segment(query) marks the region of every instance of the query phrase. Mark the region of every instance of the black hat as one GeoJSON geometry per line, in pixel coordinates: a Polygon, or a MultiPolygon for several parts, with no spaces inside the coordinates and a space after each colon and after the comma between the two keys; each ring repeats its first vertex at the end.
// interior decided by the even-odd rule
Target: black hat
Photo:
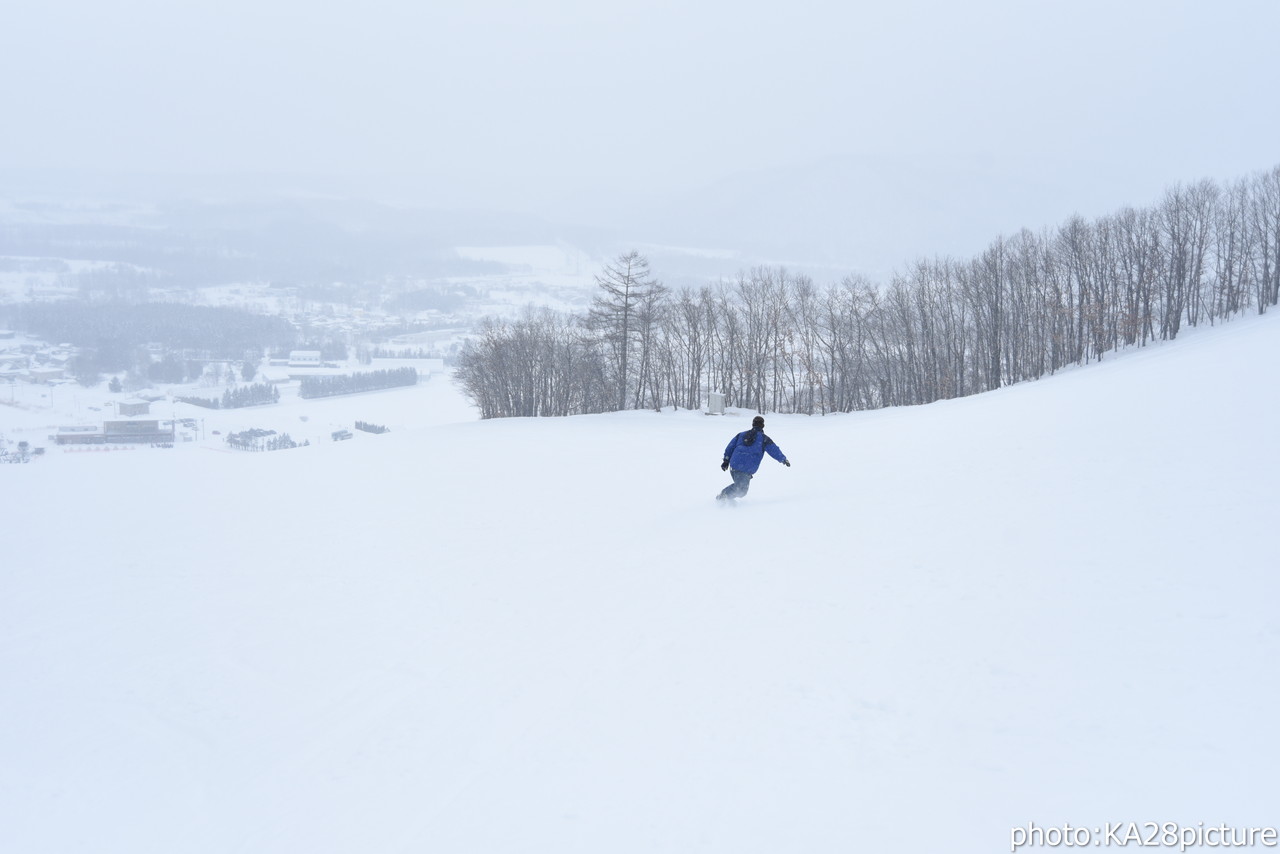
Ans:
{"type": "Polygon", "coordinates": [[[765,422],[762,416],[757,415],[753,418],[752,423],[752,428],[763,429],[765,422]]]}

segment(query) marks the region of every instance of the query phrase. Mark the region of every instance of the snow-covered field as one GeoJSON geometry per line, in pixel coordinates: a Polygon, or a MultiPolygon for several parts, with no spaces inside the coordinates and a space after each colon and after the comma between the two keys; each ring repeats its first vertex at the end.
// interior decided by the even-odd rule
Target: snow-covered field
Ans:
{"type": "Polygon", "coordinates": [[[924,407],[821,418],[769,416],[767,429],[795,464],[788,470],[767,459],[749,497],[732,509],[716,504],[721,449],[752,413],[723,418],[677,412],[409,426],[383,436],[265,454],[153,453],[87,455],[0,470],[6,555],[0,582],[0,852],[210,852],[988,852],[1008,850],[1014,826],[1143,822],[1275,825],[1280,624],[1276,546],[1280,322],[1270,316],[1197,332],[1184,340],[997,393],[924,407]]]}
{"type": "Polygon", "coordinates": [[[592,274],[599,270],[599,262],[581,250],[566,244],[551,245],[515,246],[482,246],[456,247],[455,251],[460,257],[470,260],[495,262],[506,265],[523,274],[537,274],[554,277],[561,284],[589,285],[593,282],[592,274]]]}
{"type": "Polygon", "coordinates": [[[42,297],[70,297],[76,294],[77,288],[71,277],[77,274],[112,267],[111,262],[54,258],[41,258],[0,255],[0,303],[22,301],[29,295],[38,295],[42,297]]]}
{"type": "Polygon", "coordinates": [[[578,309],[585,305],[595,285],[595,276],[601,269],[602,261],[594,259],[582,250],[564,243],[555,245],[455,247],[458,256],[468,260],[493,262],[507,266],[506,272],[472,276],[454,276],[447,279],[451,283],[476,288],[486,295],[482,307],[486,316],[509,316],[520,312],[527,306],[541,306],[564,311],[578,309]]]}

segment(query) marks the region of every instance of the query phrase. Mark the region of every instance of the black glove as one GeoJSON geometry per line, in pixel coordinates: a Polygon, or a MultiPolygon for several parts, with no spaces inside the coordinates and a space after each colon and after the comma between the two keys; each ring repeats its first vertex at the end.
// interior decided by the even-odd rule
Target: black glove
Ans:
{"type": "Polygon", "coordinates": [[[729,468],[729,459],[724,459],[720,467],[722,471],[727,471],[729,468]]]}
{"type": "Polygon", "coordinates": [[[784,459],[783,462],[784,466],[789,467],[791,466],[791,464],[788,460],[784,459]]]}

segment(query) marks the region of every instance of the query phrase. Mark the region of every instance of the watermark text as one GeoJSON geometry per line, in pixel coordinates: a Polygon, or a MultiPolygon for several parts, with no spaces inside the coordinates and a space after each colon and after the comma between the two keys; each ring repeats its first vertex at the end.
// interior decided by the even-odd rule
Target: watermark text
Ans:
{"type": "Polygon", "coordinates": [[[1110,822],[1097,826],[1076,826],[1069,824],[1042,826],[1033,822],[1011,829],[1010,852],[1017,852],[1026,848],[1162,848],[1185,852],[1198,848],[1231,848],[1276,847],[1278,843],[1277,827],[1237,827],[1224,824],[1208,825],[1203,822],[1193,825],[1185,825],[1175,822],[1131,822],[1110,822]]]}

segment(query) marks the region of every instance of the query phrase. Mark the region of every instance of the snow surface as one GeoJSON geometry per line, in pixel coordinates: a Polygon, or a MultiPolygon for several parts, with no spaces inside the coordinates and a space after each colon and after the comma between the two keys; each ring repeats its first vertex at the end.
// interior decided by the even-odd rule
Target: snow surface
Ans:
{"type": "Polygon", "coordinates": [[[747,498],[731,509],[716,504],[721,449],[752,413],[721,419],[683,412],[444,424],[274,453],[99,454],[0,470],[0,516],[7,526],[0,606],[0,852],[88,852],[986,852],[1007,850],[1013,826],[1145,821],[1275,824],[1279,637],[1276,567],[1280,322],[1270,317],[1240,322],[1032,384],[932,406],[820,418],[769,415],[767,429],[795,464],[788,470],[767,459],[747,498]]]}

